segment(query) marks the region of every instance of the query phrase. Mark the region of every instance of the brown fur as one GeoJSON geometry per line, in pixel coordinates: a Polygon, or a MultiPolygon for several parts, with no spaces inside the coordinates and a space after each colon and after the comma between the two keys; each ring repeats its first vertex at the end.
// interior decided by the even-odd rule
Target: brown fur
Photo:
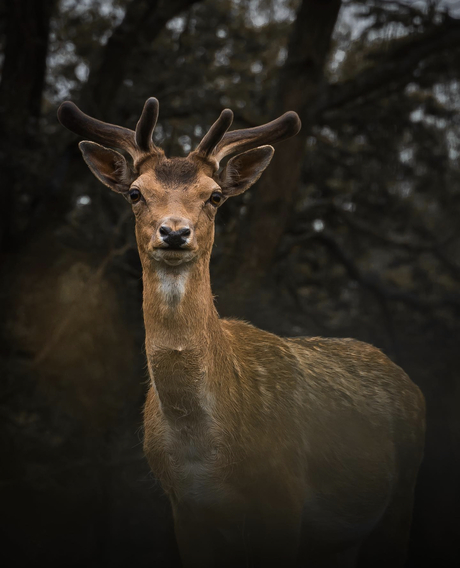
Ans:
{"type": "Polygon", "coordinates": [[[205,187],[210,194],[214,183],[203,175],[181,192],[174,191],[147,174],[133,184],[157,205],[137,215],[137,235],[144,272],[144,308],[147,358],[152,382],[145,409],[145,452],[150,464],[172,501],[178,540],[185,566],[253,565],[258,566],[294,566],[300,549],[312,566],[353,566],[359,545],[376,530],[396,496],[403,492],[400,515],[407,517],[406,524],[385,548],[390,566],[402,565],[415,477],[422,454],[424,423],[424,398],[403,371],[377,349],[359,341],[315,338],[283,339],[240,321],[219,319],[213,304],[208,267],[213,237],[212,213],[203,208],[205,187]],[[158,223],[169,216],[186,220],[193,228],[198,255],[185,265],[164,268],[147,254],[158,223]],[[165,302],[158,273],[165,270],[171,279],[187,278],[183,296],[178,302],[165,302]]]}
{"type": "MultiPolygon", "coordinates": [[[[249,187],[260,175],[272,156],[272,149],[266,148],[233,161],[232,174],[213,177],[213,164],[194,154],[185,159],[167,159],[157,153],[144,163],[131,187],[139,190],[144,198],[133,205],[136,221],[136,235],[143,268],[146,351],[151,384],[145,408],[145,452],[152,469],[170,498],[174,514],[176,534],[184,566],[202,568],[221,566],[294,567],[298,560],[315,567],[355,566],[361,548],[363,566],[402,566],[410,523],[414,485],[423,450],[424,428],[424,400],[419,390],[401,369],[373,346],[349,339],[298,338],[285,340],[240,321],[220,319],[214,307],[209,274],[209,262],[214,236],[215,207],[209,201],[214,191],[222,191],[224,199],[249,187]],[[180,251],[166,249],[159,230],[164,223],[173,229],[190,228],[190,237],[180,251]],[[371,549],[379,551],[376,559],[369,556],[371,549]]],[[[125,191],[111,175],[108,185],[117,191],[125,191]]]]}
{"type": "Polygon", "coordinates": [[[196,182],[198,171],[198,165],[190,160],[177,158],[174,160],[169,159],[164,159],[155,165],[154,170],[157,180],[166,187],[181,187],[185,190],[187,186],[196,182]]]}

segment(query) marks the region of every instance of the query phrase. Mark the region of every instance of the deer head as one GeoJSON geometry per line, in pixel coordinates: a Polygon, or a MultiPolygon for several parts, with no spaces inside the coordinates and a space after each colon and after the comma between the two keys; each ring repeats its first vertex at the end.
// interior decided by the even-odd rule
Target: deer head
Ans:
{"type": "Polygon", "coordinates": [[[300,128],[300,120],[296,112],[288,112],[276,120],[259,127],[227,132],[233,120],[232,110],[225,109],[195,150],[184,158],[167,158],[162,150],[153,143],[152,136],[158,118],[159,104],[156,98],[148,98],[135,131],[99,121],[84,114],[72,102],[63,102],[58,111],[58,118],[64,126],[75,133],[91,140],[80,142],[79,147],[89,168],[99,180],[114,191],[120,193],[131,203],[136,218],[136,236],[142,261],[149,260],[175,267],[201,257],[209,257],[214,237],[214,219],[217,210],[228,198],[242,193],[254,184],[271,161],[275,149],[267,144],[277,142],[296,134],[300,128]],[[105,146],[123,149],[130,155],[133,161],[130,166],[122,154],[105,146]],[[219,164],[225,157],[238,152],[222,169],[219,164]]]}

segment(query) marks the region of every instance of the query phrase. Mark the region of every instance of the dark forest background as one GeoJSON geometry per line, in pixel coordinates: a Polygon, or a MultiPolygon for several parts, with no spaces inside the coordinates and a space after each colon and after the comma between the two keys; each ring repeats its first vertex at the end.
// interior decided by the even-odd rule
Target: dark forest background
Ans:
{"type": "Polygon", "coordinates": [[[304,127],[298,136],[277,146],[274,161],[255,188],[226,204],[219,213],[212,269],[213,286],[220,314],[238,316],[281,335],[353,336],[378,346],[409,373],[425,394],[428,407],[426,454],[418,484],[408,566],[460,566],[460,514],[460,341],[460,1],[300,0],[0,0],[0,180],[1,309],[0,376],[2,556],[9,555],[7,566],[89,567],[176,566],[178,561],[168,504],[148,468],[142,453],[141,411],[147,386],[143,352],[142,285],[130,206],[95,180],[80,157],[76,138],[58,124],[55,110],[67,98],[97,118],[134,128],[146,97],[155,96],[160,100],[160,117],[154,140],[170,154],[183,155],[194,147],[225,106],[235,111],[235,128],[259,125],[290,109],[299,112],[304,127]]]}

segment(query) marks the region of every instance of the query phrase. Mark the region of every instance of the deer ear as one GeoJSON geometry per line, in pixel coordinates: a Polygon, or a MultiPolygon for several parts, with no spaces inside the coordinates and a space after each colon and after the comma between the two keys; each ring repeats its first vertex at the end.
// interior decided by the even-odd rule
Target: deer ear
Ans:
{"type": "Polygon", "coordinates": [[[92,172],[100,181],[114,191],[120,193],[126,193],[129,189],[131,183],[134,177],[123,155],[115,151],[93,142],[85,141],[79,143],[79,147],[85,161],[92,172]]]}
{"type": "Polygon", "coordinates": [[[266,145],[247,151],[236,156],[229,160],[225,167],[219,175],[219,181],[224,195],[229,197],[241,194],[255,183],[269,164],[274,154],[274,147],[266,145]]]}

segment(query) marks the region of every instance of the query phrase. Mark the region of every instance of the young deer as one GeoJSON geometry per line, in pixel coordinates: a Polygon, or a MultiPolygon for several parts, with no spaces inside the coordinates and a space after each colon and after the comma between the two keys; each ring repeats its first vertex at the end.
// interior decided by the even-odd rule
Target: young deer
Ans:
{"type": "Polygon", "coordinates": [[[72,102],[63,103],[58,112],[60,122],[75,133],[93,140],[79,143],[85,162],[98,179],[131,202],[136,221],[136,235],[143,271],[146,351],[151,384],[145,408],[145,450],[150,466],[170,498],[181,557],[185,567],[292,567],[302,560],[305,566],[355,566],[358,556],[365,566],[403,567],[411,516],[415,480],[423,452],[424,428],[424,397],[406,374],[375,347],[350,339],[299,338],[284,339],[240,321],[218,318],[211,291],[209,269],[216,211],[228,198],[248,190],[268,165],[275,150],[269,145],[296,134],[300,128],[299,117],[292,111],[263,126],[228,132],[233,114],[225,109],[195,150],[185,158],[168,158],[151,141],[158,115],[158,100],[149,98],[134,131],[101,122],[82,113],[72,102]],[[134,160],[131,168],[121,154],[100,144],[125,149],[134,160]],[[239,152],[220,170],[223,157],[239,152]]]}

